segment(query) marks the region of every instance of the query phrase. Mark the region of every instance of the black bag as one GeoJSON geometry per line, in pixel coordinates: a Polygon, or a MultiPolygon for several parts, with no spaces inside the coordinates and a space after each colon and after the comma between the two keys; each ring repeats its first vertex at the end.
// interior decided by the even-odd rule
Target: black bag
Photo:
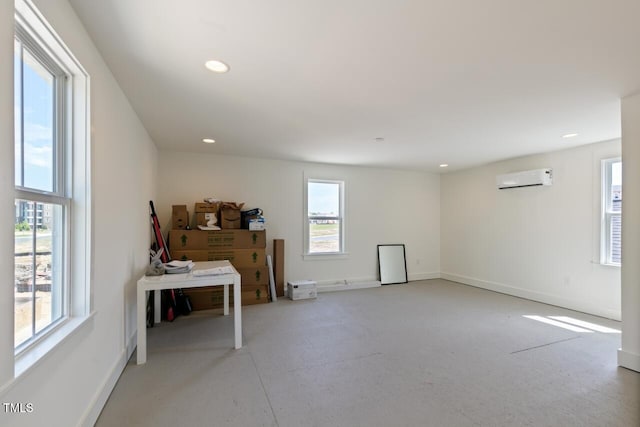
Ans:
{"type": "Polygon", "coordinates": [[[151,329],[154,325],[154,292],[157,292],[152,290],[149,294],[149,297],[147,302],[146,313],[146,327],[151,329]]]}
{"type": "Polygon", "coordinates": [[[176,304],[178,313],[182,315],[189,315],[192,311],[192,307],[191,302],[189,297],[183,293],[182,289],[176,289],[176,304]]]}
{"type": "Polygon", "coordinates": [[[175,293],[173,289],[167,289],[161,291],[161,319],[167,321],[172,322],[178,314],[177,309],[177,304],[175,296],[175,293]]]}

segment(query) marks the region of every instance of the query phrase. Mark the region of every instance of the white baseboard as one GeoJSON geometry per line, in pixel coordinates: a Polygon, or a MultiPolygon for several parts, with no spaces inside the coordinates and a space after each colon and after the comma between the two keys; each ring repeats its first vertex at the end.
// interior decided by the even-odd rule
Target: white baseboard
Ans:
{"type": "Polygon", "coordinates": [[[425,272],[421,273],[418,273],[408,274],[408,280],[411,281],[428,280],[441,278],[440,272],[425,272]]]}
{"type": "Polygon", "coordinates": [[[128,359],[126,356],[128,352],[127,349],[123,349],[123,350],[112,367],[104,381],[91,401],[89,406],[81,418],[79,425],[89,427],[94,426],[109,397],[125,367],[128,359]]]}
{"type": "Polygon", "coordinates": [[[611,319],[621,321],[621,310],[603,308],[596,305],[580,301],[571,300],[554,295],[528,290],[505,284],[487,281],[484,280],[446,272],[441,272],[441,278],[452,281],[501,293],[573,310],[611,319]]]}
{"type": "MultiPolygon", "coordinates": [[[[317,281],[317,292],[326,292],[361,289],[377,287],[381,286],[381,282],[375,278],[351,278],[353,279],[335,280],[331,280],[317,281]]],[[[408,275],[408,280],[411,281],[427,280],[440,278],[440,272],[428,272],[426,273],[416,273],[408,275]]]]}
{"type": "Polygon", "coordinates": [[[126,360],[130,359],[137,346],[137,331],[134,331],[127,342],[126,347],[126,360]]]}
{"type": "Polygon", "coordinates": [[[367,278],[361,278],[359,279],[331,280],[317,282],[317,289],[318,293],[325,292],[352,290],[378,287],[382,286],[379,280],[367,278]]]}
{"type": "Polygon", "coordinates": [[[628,352],[622,349],[618,349],[618,365],[625,368],[639,372],[640,372],[640,355],[628,352]]]}

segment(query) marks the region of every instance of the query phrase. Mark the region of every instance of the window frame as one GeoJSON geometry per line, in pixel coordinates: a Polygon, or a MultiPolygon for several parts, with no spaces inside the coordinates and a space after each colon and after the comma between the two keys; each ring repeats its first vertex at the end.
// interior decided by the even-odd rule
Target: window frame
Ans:
{"type": "Polygon", "coordinates": [[[614,217],[622,218],[622,211],[617,212],[612,210],[613,195],[611,191],[612,179],[612,168],[613,164],[622,162],[621,157],[614,157],[601,160],[601,225],[600,263],[604,265],[617,267],[621,267],[621,262],[615,262],[612,258],[612,223],[614,217]]]}
{"type": "MultiPolygon", "coordinates": [[[[14,371],[16,377],[22,374],[89,320],[93,317],[91,291],[91,174],[90,165],[91,153],[90,130],[90,79],[88,73],[30,0],[15,0],[15,29],[14,36],[47,70],[64,73],[65,78],[57,78],[54,99],[55,118],[53,155],[54,171],[52,192],[24,187],[24,179],[15,187],[14,200],[24,200],[62,206],[61,225],[63,229],[61,246],[63,291],[62,298],[62,314],[60,318],[46,327],[25,343],[14,347],[15,358],[14,371]]],[[[23,155],[20,160],[24,164],[23,155]]]]}
{"type": "MultiPolygon", "coordinates": [[[[21,61],[19,82],[21,103],[20,107],[20,174],[19,183],[16,183],[14,201],[33,203],[33,232],[34,245],[37,238],[37,221],[38,205],[60,206],[61,217],[56,221],[61,231],[55,255],[51,255],[61,259],[59,273],[56,278],[60,289],[57,289],[58,295],[52,295],[51,308],[57,315],[41,330],[37,331],[35,268],[32,290],[31,325],[31,336],[13,348],[17,355],[19,355],[67,318],[69,304],[68,279],[68,266],[66,262],[69,258],[69,213],[71,198],[66,183],[68,175],[65,157],[68,141],[65,135],[68,110],[68,71],[64,70],[57,61],[48,54],[20,23],[17,22],[14,37],[18,43],[21,61]],[[25,185],[25,139],[24,100],[25,84],[23,70],[27,63],[24,57],[25,51],[53,77],[52,120],[52,186],[51,190],[37,189],[25,185]]],[[[33,261],[35,263],[35,253],[33,261]]]]}
{"type": "Polygon", "coordinates": [[[303,246],[304,250],[303,257],[305,260],[336,259],[344,258],[349,254],[346,250],[346,243],[345,232],[346,228],[345,201],[345,189],[346,185],[345,180],[325,177],[319,178],[305,175],[304,182],[304,208],[303,217],[304,233],[303,231],[304,241],[303,246]],[[339,212],[337,216],[314,216],[313,219],[337,219],[339,222],[339,251],[335,252],[310,252],[310,227],[309,220],[313,218],[309,216],[309,183],[318,183],[337,184],[339,187],[339,212]]]}

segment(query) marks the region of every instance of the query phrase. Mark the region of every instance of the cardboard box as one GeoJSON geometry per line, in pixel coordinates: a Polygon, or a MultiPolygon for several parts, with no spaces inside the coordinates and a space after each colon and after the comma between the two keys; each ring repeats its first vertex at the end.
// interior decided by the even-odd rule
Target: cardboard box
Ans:
{"type": "Polygon", "coordinates": [[[195,213],[195,224],[196,228],[199,225],[206,226],[210,226],[209,221],[212,220],[212,224],[210,225],[218,225],[219,221],[218,216],[216,213],[211,212],[209,213],[195,213]]]}
{"type": "Polygon", "coordinates": [[[195,227],[199,226],[197,225],[207,226],[210,219],[215,215],[215,221],[214,225],[219,225],[220,221],[219,220],[220,216],[219,212],[220,204],[219,202],[205,203],[198,202],[200,203],[195,203],[194,210],[194,219],[195,227]]]}
{"type": "Polygon", "coordinates": [[[237,270],[240,274],[243,288],[247,285],[269,285],[269,280],[268,267],[264,266],[258,266],[260,267],[246,268],[237,268],[237,270]]]}
{"type": "Polygon", "coordinates": [[[266,231],[253,231],[238,229],[236,230],[218,230],[214,231],[194,230],[173,230],[169,232],[169,245],[171,251],[188,250],[227,249],[241,249],[266,248],[266,231]]]}
{"type": "Polygon", "coordinates": [[[215,202],[213,203],[195,203],[195,207],[194,209],[195,213],[218,213],[220,207],[220,203],[219,202],[215,202]]]}
{"type": "MultiPolygon", "coordinates": [[[[195,311],[222,308],[224,307],[224,289],[219,285],[214,287],[209,287],[185,289],[184,294],[189,296],[193,310],[195,311]]],[[[268,285],[253,285],[246,286],[242,285],[241,298],[241,305],[244,306],[269,302],[268,291],[268,285]]],[[[233,307],[234,298],[232,285],[230,287],[229,303],[231,308],[233,307]]]]}
{"type": "Polygon", "coordinates": [[[287,294],[290,299],[295,300],[308,299],[312,299],[317,297],[317,285],[315,281],[307,280],[288,282],[288,287],[287,294]]]}
{"type": "Polygon", "coordinates": [[[252,231],[265,230],[266,228],[266,221],[264,217],[261,218],[249,219],[248,229],[252,231]]]}
{"type": "Polygon", "coordinates": [[[189,216],[186,205],[172,205],[172,229],[176,229],[181,230],[186,229],[189,224],[189,216]]]}
{"type": "MultiPolygon", "coordinates": [[[[214,287],[210,287],[186,289],[183,290],[184,294],[188,296],[191,302],[192,310],[195,311],[217,308],[223,308],[224,304],[224,292],[223,287],[218,286],[214,287]]],[[[230,288],[230,300],[231,302],[232,290],[232,285],[230,288]]]]}
{"type": "Polygon", "coordinates": [[[220,220],[219,224],[222,229],[241,229],[241,210],[244,204],[244,203],[238,204],[234,202],[223,202],[220,207],[220,220]]]}
{"type": "Polygon", "coordinates": [[[243,284],[241,293],[242,303],[243,306],[246,305],[265,303],[269,302],[268,285],[252,285],[244,286],[243,284]]]}
{"type": "Polygon", "coordinates": [[[264,266],[266,262],[266,257],[265,248],[260,249],[254,249],[200,250],[179,250],[171,249],[171,254],[174,260],[208,261],[229,260],[237,270],[239,268],[264,266]]]}
{"type": "Polygon", "coordinates": [[[284,248],[285,241],[282,239],[273,239],[273,258],[274,278],[276,291],[276,295],[280,297],[285,295],[285,283],[286,283],[284,275],[285,267],[284,265],[285,261],[285,246],[284,248]]]}

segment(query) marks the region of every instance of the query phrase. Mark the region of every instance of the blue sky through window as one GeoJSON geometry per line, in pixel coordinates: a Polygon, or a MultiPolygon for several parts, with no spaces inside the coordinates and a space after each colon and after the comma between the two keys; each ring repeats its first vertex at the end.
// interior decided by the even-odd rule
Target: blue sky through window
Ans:
{"type": "Polygon", "coordinates": [[[14,56],[14,76],[15,150],[15,184],[30,188],[46,191],[54,191],[53,175],[54,149],[54,128],[53,124],[54,92],[55,77],[26,50],[22,49],[22,62],[20,55],[20,45],[17,41],[14,56]]]}
{"type": "Polygon", "coordinates": [[[339,215],[339,184],[335,183],[308,182],[308,211],[309,215],[339,215]]]}

